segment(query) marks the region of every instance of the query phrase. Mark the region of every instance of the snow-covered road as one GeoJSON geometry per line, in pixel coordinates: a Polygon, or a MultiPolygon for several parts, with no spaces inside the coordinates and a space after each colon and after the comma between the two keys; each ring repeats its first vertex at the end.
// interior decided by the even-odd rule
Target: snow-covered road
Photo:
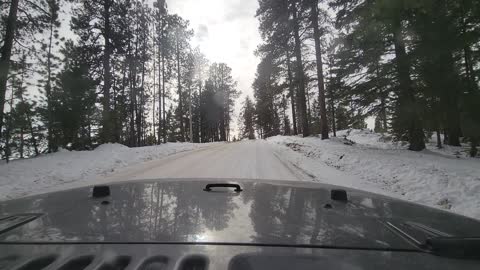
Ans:
{"type": "Polygon", "coordinates": [[[213,144],[208,147],[192,151],[176,154],[163,158],[132,166],[116,172],[105,177],[101,177],[98,181],[116,181],[138,179],[175,178],[238,178],[261,179],[296,180],[305,180],[306,176],[297,169],[293,168],[287,164],[282,162],[275,152],[272,145],[262,139],[255,141],[245,141],[233,143],[213,144]]]}

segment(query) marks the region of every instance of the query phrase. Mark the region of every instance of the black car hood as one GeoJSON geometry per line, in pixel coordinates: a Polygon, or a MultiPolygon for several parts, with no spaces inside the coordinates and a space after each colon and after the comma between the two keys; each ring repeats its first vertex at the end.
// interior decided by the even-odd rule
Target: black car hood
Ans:
{"type": "Polygon", "coordinates": [[[0,203],[0,227],[0,242],[90,242],[195,243],[297,246],[324,246],[344,248],[416,250],[415,241],[421,242],[432,236],[463,237],[480,235],[480,222],[475,220],[436,209],[347,188],[348,202],[334,201],[330,197],[333,186],[307,182],[207,179],[163,179],[157,180],[124,182],[110,185],[111,195],[104,198],[91,198],[92,188],[88,187],[19,199],[0,203]],[[209,193],[203,190],[207,183],[237,182],[244,190],[238,193],[225,189],[215,189],[209,193]],[[19,222],[15,223],[15,216],[19,222]]]}

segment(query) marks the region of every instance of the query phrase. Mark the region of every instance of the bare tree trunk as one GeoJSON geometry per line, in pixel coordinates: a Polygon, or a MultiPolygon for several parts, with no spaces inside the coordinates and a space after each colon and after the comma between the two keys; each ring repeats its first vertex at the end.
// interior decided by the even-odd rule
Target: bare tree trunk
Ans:
{"type": "Polygon", "coordinates": [[[54,22],[52,20],[50,23],[50,30],[48,51],[47,62],[47,82],[45,87],[47,99],[47,111],[48,117],[47,130],[48,152],[55,152],[57,147],[53,141],[53,131],[52,126],[53,122],[52,101],[52,95],[51,91],[52,87],[51,83],[52,79],[51,62],[51,56],[53,37],[53,26],[54,22]]]}
{"type": "MultiPolygon", "coordinates": [[[[447,129],[448,135],[448,145],[457,146],[461,146],[460,139],[462,133],[460,125],[460,112],[459,108],[460,92],[455,82],[451,82],[446,87],[444,96],[441,99],[442,104],[444,104],[444,109],[446,113],[446,118],[445,124],[447,129]]],[[[441,63],[445,63],[444,66],[450,70],[450,74],[454,73],[455,67],[455,61],[453,57],[452,53],[448,52],[443,55],[444,61],[441,63]]]]}
{"type": "Polygon", "coordinates": [[[477,149],[479,142],[477,137],[473,137],[472,136],[470,145],[470,149],[469,153],[471,157],[476,157],[478,153],[478,149],[477,149]]]}
{"type": "Polygon", "coordinates": [[[314,35],[316,58],[317,73],[318,83],[319,96],[320,116],[321,136],[322,140],[329,138],[329,131],[327,117],[325,99],[325,89],[323,71],[323,64],[321,47],[320,40],[320,32],[318,22],[318,0],[311,0],[311,21],[314,35]]]}
{"type": "Polygon", "coordinates": [[[293,131],[293,135],[298,135],[297,122],[295,98],[295,91],[293,82],[293,78],[291,68],[290,55],[287,47],[286,51],[287,67],[288,78],[289,84],[289,91],[291,106],[292,113],[293,131]]]}
{"type": "Polygon", "coordinates": [[[11,98],[9,103],[10,109],[10,111],[7,124],[6,126],[5,143],[5,152],[6,162],[8,163],[11,155],[10,146],[10,138],[12,126],[13,125],[12,121],[13,103],[14,97],[14,93],[13,82],[12,84],[12,91],[11,98]]]}
{"type": "Polygon", "coordinates": [[[335,107],[333,98],[331,98],[330,101],[330,105],[332,109],[331,108],[332,120],[332,124],[333,136],[336,137],[336,126],[335,111],[335,107]]]}
{"type": "Polygon", "coordinates": [[[227,140],[226,135],[226,109],[227,111],[226,105],[227,101],[225,100],[227,99],[225,86],[224,79],[224,75],[223,68],[221,68],[220,71],[220,81],[221,79],[220,86],[220,90],[222,94],[222,108],[220,112],[220,122],[219,129],[220,141],[225,141],[227,140]]]}
{"type": "Polygon", "coordinates": [[[464,50],[464,58],[466,74],[468,81],[472,88],[474,88],[476,84],[476,81],[474,71],[471,62],[471,50],[469,47],[465,47],[464,50]]]}
{"type": "Polygon", "coordinates": [[[229,96],[227,95],[227,91],[224,92],[226,92],[225,97],[224,104],[225,110],[224,115],[225,127],[224,125],[225,133],[225,141],[230,141],[230,117],[229,100],[229,96]]]}
{"type": "Polygon", "coordinates": [[[333,90],[332,87],[329,87],[329,97],[330,95],[329,101],[331,109],[331,114],[332,126],[333,136],[336,137],[336,124],[335,107],[335,102],[333,94],[333,90]]]}
{"type": "Polygon", "coordinates": [[[162,109],[163,115],[162,126],[163,140],[165,144],[167,142],[166,125],[166,111],[165,98],[166,100],[165,91],[165,55],[162,54],[162,109]]]}
{"type": "Polygon", "coordinates": [[[412,82],[410,76],[410,66],[404,43],[402,32],[401,20],[398,17],[394,25],[393,36],[395,51],[395,59],[399,81],[400,90],[399,97],[399,101],[400,105],[403,109],[403,114],[405,112],[408,123],[409,150],[418,151],[425,149],[424,133],[423,132],[422,122],[418,113],[412,82]]]}
{"type": "Polygon", "coordinates": [[[181,135],[180,138],[183,143],[185,140],[185,132],[183,114],[182,90],[181,87],[181,79],[180,58],[180,53],[179,38],[177,35],[176,46],[176,52],[177,72],[177,78],[178,96],[179,100],[178,105],[180,117],[180,131],[181,135]]]}
{"type": "MultiPolygon", "coordinates": [[[[28,106],[28,111],[25,111],[25,115],[27,119],[29,131],[30,131],[31,138],[31,142],[32,142],[34,148],[35,156],[38,156],[39,154],[37,143],[34,132],[33,125],[30,113],[31,113],[30,109],[28,106]]],[[[25,70],[23,70],[22,73],[22,82],[21,84],[23,85],[25,78],[25,70]]],[[[21,94],[20,97],[21,101],[24,102],[25,102],[23,94],[21,94]]],[[[22,131],[22,142],[23,140],[23,129],[22,131]]],[[[23,145],[22,147],[22,152],[23,152],[23,145]]],[[[23,157],[23,153],[22,153],[22,157],[23,157]]]]}
{"type": "Polygon", "coordinates": [[[306,91],[306,96],[307,112],[307,121],[309,124],[309,126],[312,122],[311,120],[312,116],[311,107],[310,99],[311,101],[310,92],[308,88],[306,88],[305,93],[306,91]]]}
{"type": "Polygon", "coordinates": [[[189,85],[189,137],[190,143],[193,143],[193,126],[192,107],[192,103],[191,88],[189,85]]]}
{"type": "Polygon", "coordinates": [[[23,159],[24,157],[24,129],[22,126],[20,129],[20,143],[19,150],[20,158],[23,159]]]}
{"type": "Polygon", "coordinates": [[[297,119],[297,128],[298,134],[303,134],[303,130],[302,121],[301,113],[298,112],[301,111],[300,93],[297,88],[295,99],[296,101],[297,115],[296,113],[297,119]]]}
{"type": "Polygon", "coordinates": [[[299,24],[297,10],[295,6],[292,7],[293,25],[293,32],[295,43],[295,53],[297,65],[298,96],[299,100],[298,105],[300,112],[300,116],[302,127],[303,137],[308,137],[310,134],[309,125],[307,115],[307,111],[305,91],[305,76],[303,68],[303,64],[301,50],[301,42],[299,30],[299,24]]]}
{"type": "Polygon", "coordinates": [[[202,101],[202,81],[200,81],[199,84],[199,120],[199,143],[203,143],[204,142],[203,139],[203,130],[202,113],[201,107],[202,101]]]}
{"type": "Polygon", "coordinates": [[[29,123],[29,128],[31,136],[31,140],[34,148],[35,156],[38,156],[39,154],[38,148],[37,141],[35,137],[32,121],[28,111],[27,116],[27,120],[29,123]]]}
{"type": "Polygon", "coordinates": [[[335,99],[332,84],[333,86],[332,80],[333,82],[332,73],[331,71],[334,64],[333,61],[335,61],[331,58],[329,58],[329,68],[330,78],[329,76],[330,83],[330,87],[327,88],[327,90],[329,94],[329,103],[331,110],[331,114],[332,126],[333,136],[336,137],[336,127],[335,108],[335,99]]]}
{"type": "Polygon", "coordinates": [[[162,93],[161,89],[162,83],[162,67],[161,69],[162,61],[162,55],[163,53],[161,47],[161,37],[159,37],[158,44],[158,95],[158,144],[161,144],[162,140],[162,124],[163,126],[162,119],[162,93]]]}
{"type": "MultiPolygon", "coordinates": [[[[470,47],[466,44],[465,45],[463,51],[464,61],[466,76],[467,79],[469,84],[472,89],[471,90],[478,88],[478,84],[476,84],[476,80],[474,71],[472,63],[472,51],[470,47]]],[[[465,0],[461,1],[463,17],[462,22],[462,34],[465,35],[467,34],[468,24],[468,22],[466,21],[465,0]]]]}
{"type": "Polygon", "coordinates": [[[136,142],[135,137],[136,139],[135,130],[135,120],[136,112],[135,114],[136,100],[136,72],[134,60],[131,57],[130,62],[129,76],[130,86],[130,101],[129,105],[130,121],[130,132],[129,145],[133,147],[133,145],[134,147],[136,142]]]}
{"type": "Polygon", "coordinates": [[[441,149],[442,147],[441,136],[440,132],[440,128],[437,128],[436,132],[437,142],[437,148],[441,149]]]}
{"type": "Polygon", "coordinates": [[[111,77],[111,73],[110,60],[112,52],[112,47],[110,39],[111,34],[110,15],[111,0],[104,0],[104,29],[103,33],[105,44],[104,54],[103,61],[104,82],[103,89],[103,98],[102,129],[102,138],[103,142],[112,142],[112,137],[110,109],[110,99],[111,77]]]}
{"type": "MultiPolygon", "coordinates": [[[[387,132],[388,130],[387,115],[387,111],[386,107],[387,107],[386,103],[386,99],[384,95],[383,94],[383,90],[380,86],[380,88],[378,88],[378,94],[380,97],[380,107],[381,105],[380,112],[381,120],[382,124],[382,128],[384,132],[387,132]]],[[[376,73],[376,77],[379,78],[381,77],[380,72],[379,62],[377,60],[376,65],[375,71],[376,73]]]]}
{"type": "Polygon", "coordinates": [[[113,93],[113,108],[111,120],[113,125],[112,126],[112,135],[114,139],[116,142],[120,141],[120,134],[121,130],[119,122],[120,116],[119,118],[118,109],[118,99],[117,88],[116,86],[117,82],[114,78],[114,82],[112,87],[113,93]]]}
{"type": "Polygon", "coordinates": [[[382,95],[381,100],[381,112],[383,129],[386,133],[388,129],[387,117],[386,106],[386,102],[384,97],[382,95]]]}
{"type": "Polygon", "coordinates": [[[91,129],[92,122],[90,120],[90,115],[87,115],[87,121],[88,125],[87,123],[88,139],[88,143],[91,150],[92,144],[92,127],[91,129]]]}
{"type": "MultiPolygon", "coordinates": [[[[139,119],[139,146],[144,146],[146,141],[147,126],[145,117],[144,116],[144,112],[146,105],[145,96],[146,86],[145,88],[146,65],[147,58],[148,42],[148,25],[146,29],[141,29],[142,47],[142,55],[141,59],[142,63],[141,88],[140,98],[139,119]]],[[[142,11],[141,15],[143,21],[146,15],[145,12],[144,7],[142,7],[142,11]]]]}
{"type": "MultiPolygon", "coordinates": [[[[130,50],[130,45],[128,45],[127,52],[125,56],[125,58],[122,69],[122,82],[121,95],[123,98],[124,103],[126,100],[126,96],[125,91],[127,87],[128,83],[127,76],[127,68],[129,59],[128,54],[130,50]]],[[[122,137],[123,131],[122,133],[123,128],[124,120],[127,125],[126,120],[127,119],[123,119],[124,114],[127,111],[123,111],[125,107],[123,105],[121,114],[118,120],[120,122],[117,128],[119,128],[118,132],[118,140],[121,141],[127,141],[126,137],[122,137]]],[[[128,136],[127,132],[124,136],[128,136]]],[[[90,123],[88,121],[89,125],[90,127],[90,123]]]]}
{"type": "MultiPolygon", "coordinates": [[[[142,146],[143,144],[142,138],[143,138],[144,131],[142,123],[143,123],[143,115],[144,95],[144,90],[145,92],[144,85],[144,76],[145,78],[144,71],[144,67],[142,67],[142,85],[140,88],[140,92],[139,101],[137,104],[137,117],[136,121],[137,129],[137,146],[142,146]]],[[[142,66],[144,65],[143,63],[142,66]]]]}
{"type": "Polygon", "coordinates": [[[1,136],[4,117],[4,108],[7,86],[8,76],[10,68],[10,60],[12,52],[13,43],[16,29],[17,16],[18,6],[19,0],[11,0],[10,8],[8,17],[6,21],[5,32],[4,40],[0,58],[0,138],[3,137],[1,136]]]}
{"type": "MultiPolygon", "coordinates": [[[[145,77],[145,65],[144,58],[142,58],[142,69],[140,95],[140,104],[137,109],[137,137],[138,135],[137,142],[137,146],[142,146],[143,144],[143,139],[142,139],[145,132],[144,133],[142,122],[143,124],[143,117],[144,99],[145,83],[144,85],[145,77]]],[[[145,55],[145,50],[143,54],[145,55]]]]}
{"type": "Polygon", "coordinates": [[[135,84],[131,83],[130,92],[131,99],[130,102],[129,106],[130,116],[130,131],[129,146],[135,146],[135,100],[134,102],[135,96],[135,91],[133,85],[135,84]]]}
{"type": "MultiPolygon", "coordinates": [[[[153,51],[153,58],[152,56],[153,64],[153,93],[152,95],[153,99],[152,106],[152,124],[154,140],[154,144],[157,144],[156,136],[155,121],[156,107],[155,109],[156,101],[156,53],[155,44],[152,49],[153,51]]],[[[155,33],[155,30],[152,31],[155,33]]]]}

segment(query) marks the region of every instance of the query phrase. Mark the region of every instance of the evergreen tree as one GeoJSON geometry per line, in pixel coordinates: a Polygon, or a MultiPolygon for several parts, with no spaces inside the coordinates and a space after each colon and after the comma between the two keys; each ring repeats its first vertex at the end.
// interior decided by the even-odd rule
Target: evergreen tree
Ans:
{"type": "Polygon", "coordinates": [[[248,139],[252,140],[255,139],[255,109],[253,101],[247,96],[244,101],[242,109],[240,115],[240,136],[238,136],[242,139],[248,139]]]}
{"type": "Polygon", "coordinates": [[[6,20],[5,28],[1,30],[5,31],[2,38],[3,44],[1,51],[0,62],[0,136],[2,133],[3,121],[4,113],[4,109],[7,86],[8,77],[10,69],[10,63],[15,35],[17,31],[17,17],[19,2],[19,0],[11,0],[10,3],[8,16],[6,20]]]}
{"type": "MultiPolygon", "coordinates": [[[[305,89],[307,81],[305,74],[304,60],[302,57],[302,38],[300,32],[306,29],[305,17],[303,13],[307,8],[298,1],[293,1],[283,0],[279,1],[273,0],[260,0],[256,15],[260,23],[260,32],[266,44],[258,49],[259,53],[263,53],[261,61],[276,62],[283,59],[286,69],[286,74],[288,78],[287,86],[291,100],[291,104],[294,126],[294,133],[297,133],[297,117],[299,120],[301,129],[304,136],[309,136],[309,125],[307,117],[307,102],[305,89]],[[290,57],[294,57],[295,61],[292,63],[290,57]]],[[[262,130],[265,128],[270,137],[273,132],[269,129],[278,124],[270,120],[266,122],[259,118],[258,120],[262,130]],[[271,127],[264,126],[270,121],[271,127]]],[[[261,74],[260,69],[263,63],[261,62],[257,69],[257,74],[261,74]]],[[[272,119],[279,113],[272,110],[272,119]]],[[[255,90],[261,98],[260,92],[263,90],[255,90]]],[[[272,94],[262,95],[273,98],[272,94]]],[[[263,117],[261,112],[258,117],[263,117]]],[[[270,73],[267,69],[264,73],[270,73]]],[[[261,107],[257,102],[257,108],[261,107]]]]}
{"type": "Polygon", "coordinates": [[[121,48],[120,40],[115,38],[121,29],[116,27],[121,25],[120,21],[124,20],[127,18],[123,12],[125,6],[130,5],[128,0],[121,1],[103,0],[99,1],[89,0],[80,0],[78,5],[75,6],[71,24],[73,32],[80,37],[81,45],[85,47],[84,49],[89,51],[92,59],[95,63],[96,75],[102,79],[92,78],[99,83],[102,95],[100,100],[102,105],[101,138],[101,142],[111,142],[115,141],[111,111],[112,100],[111,99],[113,79],[112,72],[112,57],[116,49],[121,48]]]}
{"type": "Polygon", "coordinates": [[[44,110],[43,122],[45,123],[47,131],[48,152],[55,152],[58,147],[55,137],[53,108],[52,91],[55,86],[54,80],[56,76],[56,72],[58,68],[58,61],[59,59],[53,52],[64,39],[59,37],[59,33],[58,28],[60,27],[59,14],[59,0],[44,0],[46,8],[44,12],[40,17],[40,21],[44,24],[43,28],[47,29],[45,37],[40,43],[40,48],[37,54],[36,52],[41,69],[40,74],[42,77],[39,81],[40,91],[44,94],[46,106],[44,110]]]}
{"type": "Polygon", "coordinates": [[[19,44],[23,45],[26,40],[35,40],[34,36],[40,32],[44,28],[45,11],[49,8],[45,6],[50,2],[46,0],[36,1],[7,0],[1,2],[1,10],[2,22],[6,22],[0,28],[2,32],[0,36],[0,95],[0,137],[2,136],[2,132],[5,101],[8,81],[12,63],[12,56],[14,52],[15,46],[19,44]]]}
{"type": "Polygon", "coordinates": [[[238,83],[233,79],[232,74],[232,70],[229,66],[224,63],[214,63],[210,66],[209,75],[209,79],[212,84],[213,88],[215,92],[215,101],[218,105],[220,109],[218,118],[219,120],[219,129],[220,141],[228,141],[230,132],[230,125],[233,111],[233,107],[235,103],[236,98],[238,98],[239,93],[236,88],[238,83]]]}
{"type": "Polygon", "coordinates": [[[27,61],[27,56],[25,51],[19,61],[12,66],[11,95],[8,103],[10,110],[7,116],[7,123],[6,127],[4,155],[7,161],[13,156],[20,158],[35,156],[39,154],[38,142],[42,137],[41,131],[34,123],[38,119],[37,111],[33,108],[36,104],[34,101],[30,100],[27,91],[28,87],[31,86],[28,82],[31,72],[28,70],[32,67],[27,61]]]}
{"type": "MultiPolygon", "coordinates": [[[[415,88],[411,77],[412,69],[412,64],[407,54],[405,32],[404,26],[407,19],[404,14],[408,14],[409,1],[364,1],[358,0],[350,2],[338,0],[330,4],[337,9],[337,27],[345,30],[352,29],[348,35],[341,44],[350,46],[355,45],[360,50],[341,50],[346,54],[357,59],[365,58],[372,71],[363,73],[353,65],[350,70],[343,68],[342,72],[362,74],[369,76],[374,76],[378,79],[382,78],[382,73],[392,74],[391,69],[395,72],[394,80],[395,84],[385,88],[383,83],[378,84],[380,94],[373,95],[384,99],[390,95],[382,93],[392,89],[396,97],[394,108],[395,113],[392,118],[393,133],[400,139],[405,139],[409,141],[409,149],[417,151],[425,148],[421,107],[420,96],[415,88]],[[384,62],[382,57],[389,47],[393,47],[394,57],[391,61],[384,62]]],[[[369,93],[361,88],[353,87],[352,89],[360,89],[360,94],[369,93]]],[[[352,65],[362,61],[351,61],[352,65]]],[[[372,103],[367,101],[367,106],[372,103]]],[[[384,102],[379,102],[384,106],[384,102]]]]}
{"type": "Polygon", "coordinates": [[[62,147],[79,150],[91,149],[93,141],[92,138],[92,130],[95,108],[96,95],[95,90],[96,82],[90,78],[91,67],[87,59],[82,53],[82,49],[74,46],[73,42],[69,41],[62,50],[63,56],[63,69],[58,75],[58,87],[52,97],[54,99],[53,110],[54,120],[58,125],[60,136],[59,142],[62,147]]]}
{"type": "Polygon", "coordinates": [[[343,106],[338,106],[335,113],[336,115],[336,122],[337,130],[345,130],[350,128],[349,123],[349,118],[347,109],[343,106]]]}
{"type": "Polygon", "coordinates": [[[278,83],[278,66],[274,64],[274,59],[271,54],[267,54],[261,61],[257,68],[256,76],[253,84],[254,94],[256,105],[257,124],[262,138],[266,138],[272,136],[279,135],[279,128],[275,128],[280,126],[276,104],[276,100],[281,90],[281,89],[278,83]]]}
{"type": "Polygon", "coordinates": [[[323,71],[322,48],[320,39],[321,31],[318,21],[319,21],[318,0],[309,0],[311,8],[310,14],[311,20],[311,26],[313,29],[313,34],[315,45],[316,62],[318,91],[319,91],[318,105],[319,115],[315,117],[315,121],[320,121],[320,131],[322,139],[329,139],[329,132],[327,114],[326,108],[325,93],[325,83],[323,71]]]}

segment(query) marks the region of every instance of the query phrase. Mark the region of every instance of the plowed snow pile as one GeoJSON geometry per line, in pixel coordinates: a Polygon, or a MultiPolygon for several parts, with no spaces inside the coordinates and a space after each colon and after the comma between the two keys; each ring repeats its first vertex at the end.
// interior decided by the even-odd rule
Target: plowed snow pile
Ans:
{"type": "Polygon", "coordinates": [[[390,142],[389,138],[369,131],[352,130],[339,132],[336,137],[326,141],[316,137],[305,138],[280,136],[269,138],[268,142],[277,145],[277,151],[282,152],[279,156],[313,177],[316,181],[347,186],[388,195],[424,204],[449,210],[458,213],[480,219],[480,159],[467,157],[465,147],[447,147],[443,149],[436,149],[434,141],[427,145],[427,150],[416,152],[408,151],[406,144],[390,142]],[[321,165],[325,164],[353,176],[346,179],[336,179],[325,175],[321,165]]]}

